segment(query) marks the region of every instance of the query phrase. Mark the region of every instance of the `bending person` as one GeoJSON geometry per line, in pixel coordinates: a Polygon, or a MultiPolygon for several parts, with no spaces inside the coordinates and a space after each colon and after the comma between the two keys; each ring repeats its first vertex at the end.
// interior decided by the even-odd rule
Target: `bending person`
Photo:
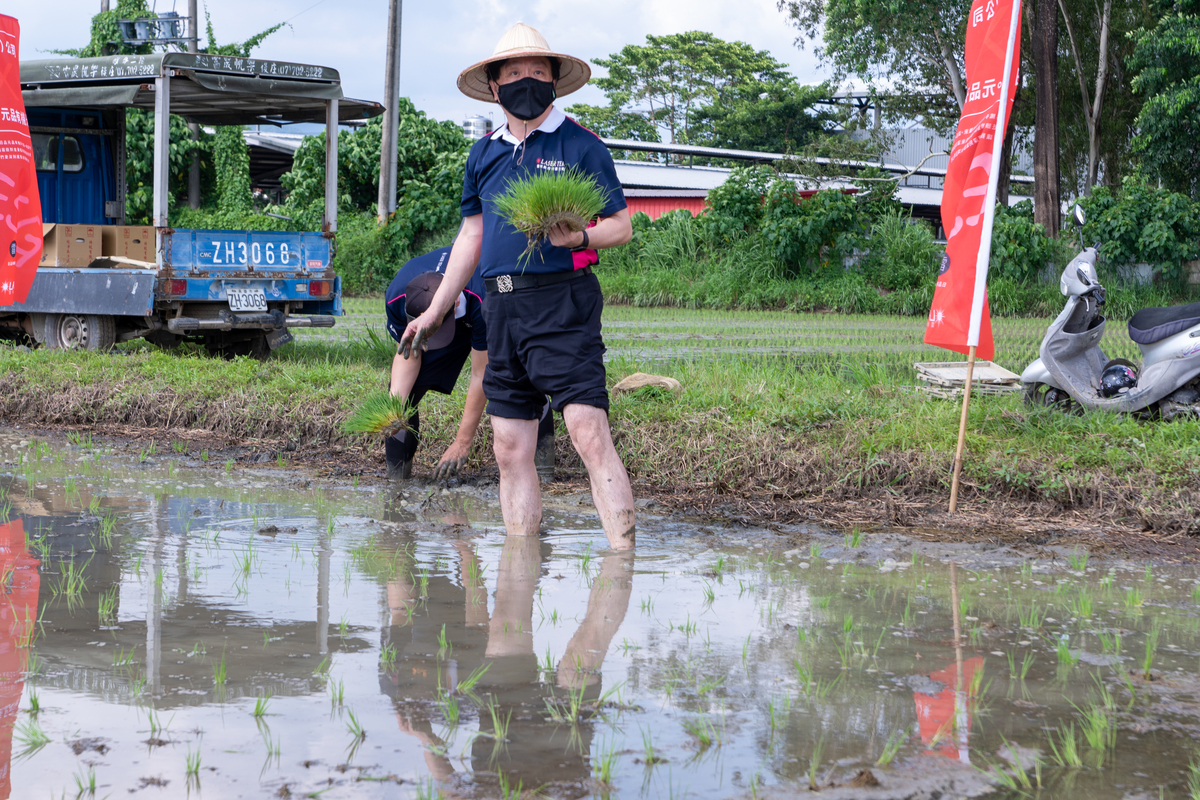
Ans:
{"type": "Polygon", "coordinates": [[[506,33],[489,58],[463,71],[457,86],[472,98],[501,104],[507,123],[474,145],[467,160],[461,209],[464,221],[446,269],[446,278],[426,313],[409,324],[400,341],[402,354],[419,353],[476,270],[487,286],[488,364],[483,381],[495,437],[495,451],[500,474],[500,501],[508,534],[537,535],[542,519],[542,500],[534,461],[539,417],[547,396],[563,416],[574,445],[588,471],[594,500],[609,543],[615,549],[633,548],[635,535],[634,504],[628,474],[614,446],[607,413],[609,407],[601,332],[602,293],[590,266],[577,266],[575,256],[617,246],[627,243],[632,233],[629,214],[610,153],[596,136],[565,116],[552,101],[582,87],[591,74],[583,60],[551,51],[539,32],[520,23],[506,33]],[[573,170],[594,179],[608,199],[594,226],[577,233],[560,224],[551,230],[547,241],[524,260],[528,239],[499,214],[494,201],[512,181],[544,171],[573,170]]]}
{"type": "MultiPolygon", "coordinates": [[[[398,350],[391,369],[390,392],[397,397],[407,398],[412,409],[408,429],[389,438],[385,444],[388,478],[408,479],[411,475],[412,461],[419,444],[419,416],[417,406],[428,390],[450,395],[468,356],[471,360],[471,376],[461,421],[455,439],[444,452],[434,473],[436,479],[452,477],[465,467],[472,442],[485,406],[482,381],[488,358],[486,347],[486,327],[482,311],[483,281],[475,274],[458,295],[451,313],[447,313],[428,343],[428,349],[411,359],[402,358],[398,350]]],[[[389,286],[386,294],[387,328],[392,338],[399,342],[407,324],[425,311],[442,281],[451,248],[445,247],[410,260],[402,267],[389,286]]],[[[538,474],[552,475],[554,464],[554,434],[553,419],[548,404],[539,423],[538,474]]]]}
{"type": "MultiPolygon", "coordinates": [[[[482,381],[487,362],[486,331],[482,310],[483,285],[478,275],[473,275],[458,292],[450,309],[443,314],[428,341],[427,350],[410,359],[402,358],[398,347],[391,369],[390,393],[398,398],[407,398],[412,410],[407,427],[385,441],[388,478],[408,479],[411,475],[412,461],[419,444],[419,415],[417,407],[428,390],[450,395],[469,354],[471,359],[471,376],[462,417],[456,437],[442,455],[433,475],[439,479],[454,475],[466,465],[470,446],[479,424],[485,404],[482,381]]],[[[412,259],[401,268],[389,286],[385,297],[388,332],[398,344],[408,323],[426,311],[443,280],[451,248],[445,247],[412,259]]]]}

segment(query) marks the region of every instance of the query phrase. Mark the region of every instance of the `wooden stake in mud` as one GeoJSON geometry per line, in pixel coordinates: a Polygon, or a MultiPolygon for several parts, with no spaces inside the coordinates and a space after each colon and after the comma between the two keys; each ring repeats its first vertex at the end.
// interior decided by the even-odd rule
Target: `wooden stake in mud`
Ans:
{"type": "Polygon", "coordinates": [[[971,345],[968,352],[967,371],[956,451],[954,463],[949,508],[949,514],[956,513],[957,500],[965,439],[966,430],[973,377],[973,369],[975,361],[976,347],[971,345]]]}
{"type": "Polygon", "coordinates": [[[958,579],[955,560],[950,561],[950,580],[953,624],[956,659],[955,708],[954,723],[955,739],[960,761],[969,764],[968,747],[969,717],[968,711],[969,689],[965,683],[962,638],[961,608],[958,587],[958,579]]]}
{"type": "Polygon", "coordinates": [[[962,649],[962,630],[960,614],[961,610],[959,598],[957,574],[955,561],[951,560],[950,565],[950,580],[953,628],[956,653],[956,691],[962,691],[964,679],[964,669],[962,649]]]}

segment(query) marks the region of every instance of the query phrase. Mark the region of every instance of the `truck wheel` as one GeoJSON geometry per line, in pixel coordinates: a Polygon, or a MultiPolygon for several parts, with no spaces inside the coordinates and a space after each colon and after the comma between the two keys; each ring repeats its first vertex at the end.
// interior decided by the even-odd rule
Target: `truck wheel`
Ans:
{"type": "Polygon", "coordinates": [[[147,342],[165,350],[173,350],[179,347],[182,341],[182,337],[168,331],[156,330],[148,334],[144,337],[147,342]]]}
{"type": "Polygon", "coordinates": [[[115,319],[108,315],[60,314],[47,314],[45,321],[45,341],[47,348],[104,351],[110,350],[116,344],[116,330],[115,319]]]}

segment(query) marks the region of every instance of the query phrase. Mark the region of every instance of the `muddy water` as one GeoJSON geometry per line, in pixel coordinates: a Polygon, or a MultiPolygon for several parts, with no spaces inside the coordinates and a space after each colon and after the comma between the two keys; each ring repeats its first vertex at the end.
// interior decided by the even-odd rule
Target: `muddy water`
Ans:
{"type": "Polygon", "coordinates": [[[582,498],[550,505],[545,538],[505,541],[489,489],[320,487],[281,469],[249,471],[164,447],[133,454],[0,434],[1,554],[6,601],[0,608],[0,797],[124,797],[494,797],[537,788],[546,796],[785,797],[814,785],[826,797],[1018,796],[1005,784],[1041,797],[1184,797],[1200,728],[1200,664],[1195,569],[1062,557],[1028,561],[1003,550],[917,546],[893,535],[847,539],[814,533],[786,539],[762,531],[714,531],[645,515],[636,556],[610,553],[582,498]]]}

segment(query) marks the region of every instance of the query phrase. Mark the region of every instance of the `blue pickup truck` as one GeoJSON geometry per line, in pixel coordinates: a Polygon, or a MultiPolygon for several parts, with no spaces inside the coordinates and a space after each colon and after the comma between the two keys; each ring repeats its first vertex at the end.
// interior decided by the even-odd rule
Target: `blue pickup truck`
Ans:
{"type": "Polygon", "coordinates": [[[117,342],[143,338],[168,348],[184,340],[199,341],[213,354],[263,357],[291,339],[291,327],[330,327],[341,313],[340,283],[331,266],[337,223],[337,135],[339,123],[362,121],[382,113],[380,104],[344,98],[336,69],[270,60],[183,53],[22,61],[20,76],[37,165],[47,250],[25,303],[0,306],[0,336],[30,340],[55,348],[109,349],[117,342]],[[323,229],[312,232],[173,229],[169,223],[169,180],[169,123],[169,113],[202,125],[324,123],[326,131],[326,187],[323,229]],[[153,201],[151,225],[144,228],[139,257],[100,246],[110,234],[140,230],[126,225],[126,109],[150,110],[154,119],[153,201]],[[67,264],[67,246],[75,247],[67,264]]]}

